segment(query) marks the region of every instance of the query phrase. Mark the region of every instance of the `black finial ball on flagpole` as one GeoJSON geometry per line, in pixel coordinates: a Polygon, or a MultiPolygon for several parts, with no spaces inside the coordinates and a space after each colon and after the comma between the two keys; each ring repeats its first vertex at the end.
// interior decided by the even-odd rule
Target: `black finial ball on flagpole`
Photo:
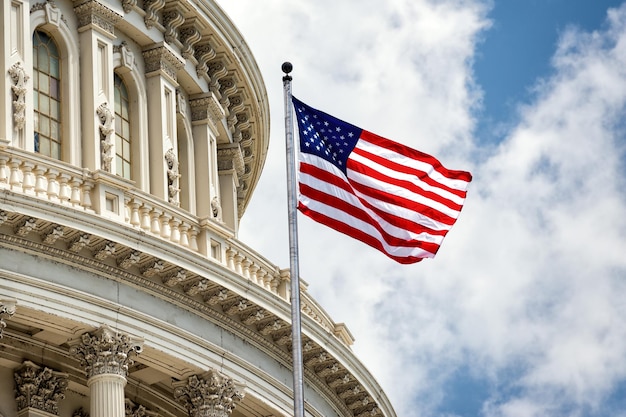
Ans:
{"type": "Polygon", "coordinates": [[[284,62],[281,67],[283,72],[285,73],[285,76],[283,76],[283,81],[291,81],[292,79],[292,77],[288,74],[292,71],[293,67],[291,63],[289,62],[284,62]]]}

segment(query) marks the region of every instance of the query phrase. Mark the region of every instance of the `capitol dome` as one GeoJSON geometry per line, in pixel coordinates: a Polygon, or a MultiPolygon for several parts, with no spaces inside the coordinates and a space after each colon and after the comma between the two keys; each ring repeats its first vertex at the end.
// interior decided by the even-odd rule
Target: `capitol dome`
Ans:
{"type": "MultiPolygon", "coordinates": [[[[290,294],[290,274],[238,239],[239,224],[262,172],[269,143],[269,108],[265,85],[252,54],[239,31],[214,0],[8,0],[0,8],[3,80],[0,84],[0,294],[0,416],[123,417],[209,417],[276,417],[293,415],[290,294]]],[[[352,336],[343,324],[335,323],[301,285],[305,413],[317,417],[396,417],[385,393],[351,350],[352,336]]]]}

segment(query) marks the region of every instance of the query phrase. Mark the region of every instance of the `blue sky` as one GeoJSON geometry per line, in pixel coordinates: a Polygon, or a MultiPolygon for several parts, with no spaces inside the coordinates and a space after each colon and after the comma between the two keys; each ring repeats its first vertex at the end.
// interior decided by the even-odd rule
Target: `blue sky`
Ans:
{"type": "Polygon", "coordinates": [[[494,2],[488,16],[492,21],[492,27],[485,31],[475,57],[474,68],[476,79],[485,92],[480,115],[477,137],[487,140],[498,141],[501,130],[498,125],[510,123],[516,118],[516,107],[519,103],[528,101],[532,98],[533,86],[538,79],[547,76],[551,73],[551,58],[554,53],[560,34],[567,28],[573,26],[589,31],[601,29],[605,21],[607,8],[621,5],[619,0],[502,0],[494,2]]]}
{"type": "Polygon", "coordinates": [[[310,291],[336,322],[345,322],[356,339],[354,351],[382,385],[400,417],[626,417],[626,179],[626,6],[614,0],[344,0],[289,1],[283,0],[241,0],[219,3],[236,23],[255,56],[265,80],[271,111],[271,140],[264,172],[241,224],[240,238],[283,269],[288,267],[284,133],[281,62],[293,62],[293,94],[310,105],[363,128],[434,155],[450,169],[470,170],[474,176],[462,214],[434,259],[411,265],[397,265],[375,250],[300,216],[300,272],[310,291]]]}

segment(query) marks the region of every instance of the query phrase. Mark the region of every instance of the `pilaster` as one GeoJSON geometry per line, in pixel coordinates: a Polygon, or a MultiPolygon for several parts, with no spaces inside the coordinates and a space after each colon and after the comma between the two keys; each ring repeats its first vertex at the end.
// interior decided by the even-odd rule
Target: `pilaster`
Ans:
{"type": "Polygon", "coordinates": [[[174,395],[175,399],[186,407],[190,417],[229,417],[237,403],[243,399],[244,395],[244,385],[235,381],[231,378],[215,370],[212,369],[201,375],[193,375],[186,381],[182,381],[174,383],[174,395]]]}
{"type": "Polygon", "coordinates": [[[172,201],[171,179],[168,164],[172,162],[166,158],[178,160],[176,105],[177,72],[184,67],[183,61],[166,43],[159,43],[143,51],[143,55],[145,63],[147,83],[148,115],[149,158],[150,174],[150,193],[166,201],[172,201]]]}
{"type": "Polygon", "coordinates": [[[217,126],[224,113],[216,97],[211,93],[200,96],[196,96],[190,99],[191,115],[194,143],[196,198],[196,212],[199,217],[210,218],[218,221],[222,220],[221,198],[219,191],[219,184],[217,162],[217,126]]]}
{"type": "Polygon", "coordinates": [[[96,0],[77,0],[74,6],[74,11],[78,19],[78,26],[80,45],[81,95],[83,128],[83,160],[85,167],[95,170],[101,169],[108,172],[115,172],[115,150],[113,137],[114,129],[114,119],[112,111],[114,101],[113,78],[113,41],[116,37],[114,33],[115,24],[123,17],[96,0]]]}
{"type": "Polygon", "coordinates": [[[0,65],[0,122],[0,145],[24,146],[26,118],[24,112],[28,98],[27,93],[27,88],[31,83],[24,70],[32,60],[31,38],[25,35],[29,26],[29,1],[15,0],[12,1],[4,1],[0,7],[0,53],[4,58],[0,65]]]}
{"type": "Polygon", "coordinates": [[[245,167],[243,154],[239,143],[220,145],[217,150],[219,180],[220,184],[220,188],[222,215],[223,221],[234,230],[236,235],[238,228],[238,194],[239,179],[244,173],[245,167]]]}

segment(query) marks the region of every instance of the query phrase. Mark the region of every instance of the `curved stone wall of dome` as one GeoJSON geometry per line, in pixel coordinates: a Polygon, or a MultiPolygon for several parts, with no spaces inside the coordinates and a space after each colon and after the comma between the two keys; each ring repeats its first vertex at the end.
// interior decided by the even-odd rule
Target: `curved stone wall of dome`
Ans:
{"type": "MultiPolygon", "coordinates": [[[[242,36],[214,1],[201,0],[9,0],[0,5],[1,38],[0,125],[0,417],[55,415],[65,417],[186,416],[286,416],[292,414],[291,343],[289,271],[275,265],[237,239],[238,224],[261,173],[269,141],[269,109],[262,77],[242,36]]],[[[303,282],[301,296],[306,411],[309,416],[396,417],[382,389],[349,349],[354,339],[343,324],[334,322],[309,294],[303,282]]]]}

